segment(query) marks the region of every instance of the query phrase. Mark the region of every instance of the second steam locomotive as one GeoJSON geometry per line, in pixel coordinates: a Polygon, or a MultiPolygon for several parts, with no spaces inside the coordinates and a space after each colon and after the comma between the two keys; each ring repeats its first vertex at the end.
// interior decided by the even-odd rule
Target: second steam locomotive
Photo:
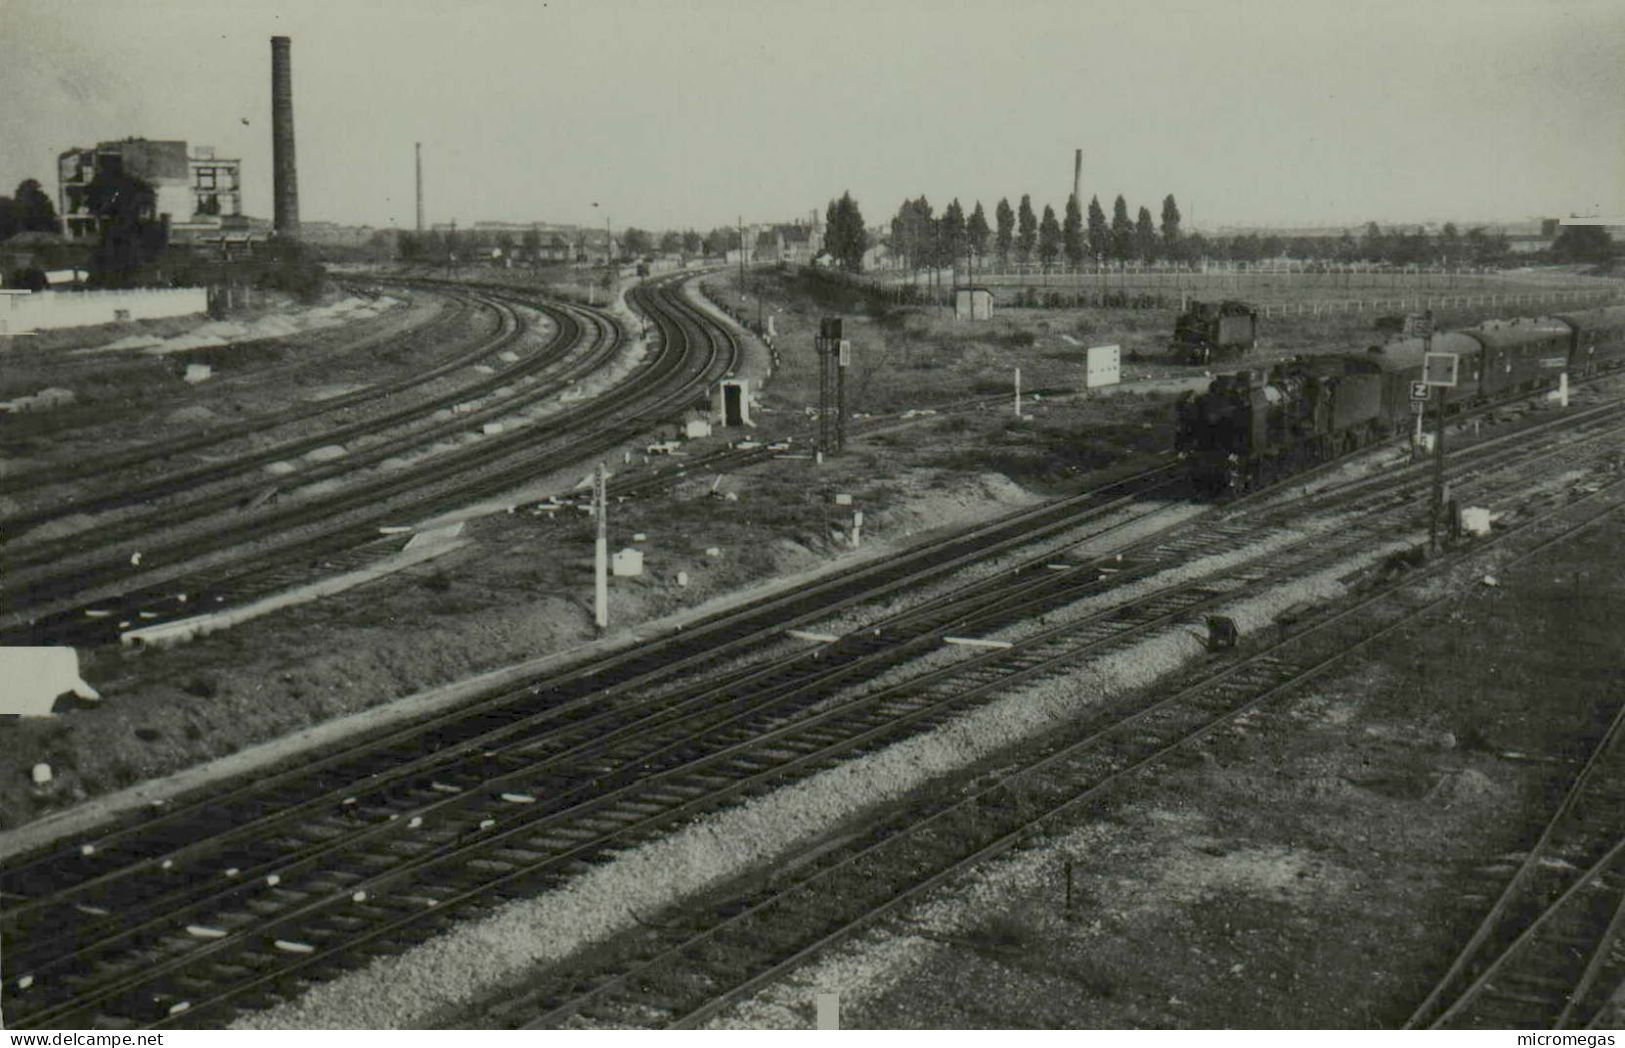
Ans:
{"type": "MultiPolygon", "coordinates": [[[[1204,394],[1184,393],[1177,405],[1175,446],[1195,487],[1211,496],[1250,490],[1403,430],[1411,418],[1410,385],[1421,378],[1424,344],[1420,338],[1401,338],[1363,353],[1300,357],[1278,364],[1266,374],[1253,370],[1218,376],[1204,394]]],[[[1581,378],[1625,364],[1625,306],[1610,306],[1554,317],[1487,322],[1474,328],[1436,335],[1431,350],[1459,355],[1459,384],[1448,394],[1452,410],[1555,385],[1560,372],[1581,378]]]]}

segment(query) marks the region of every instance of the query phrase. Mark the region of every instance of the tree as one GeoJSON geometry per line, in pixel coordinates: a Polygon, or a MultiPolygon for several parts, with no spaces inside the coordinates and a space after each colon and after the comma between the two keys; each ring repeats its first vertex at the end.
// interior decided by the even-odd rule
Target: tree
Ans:
{"type": "Polygon", "coordinates": [[[26,179],[18,185],[12,201],[12,209],[16,217],[16,232],[39,232],[60,233],[60,226],[55,209],[50,197],[36,179],[26,179]]]}
{"type": "Polygon", "coordinates": [[[498,232],[495,245],[497,249],[501,251],[504,258],[511,256],[515,243],[514,239],[510,233],[506,231],[498,232]]]}
{"type": "Polygon", "coordinates": [[[664,233],[659,242],[659,249],[662,253],[673,254],[682,251],[682,237],[676,231],[664,233]]]}
{"type": "Polygon", "coordinates": [[[966,219],[960,203],[956,197],[945,209],[940,221],[940,236],[939,243],[942,257],[940,261],[955,265],[963,253],[966,235],[966,219]]]}
{"type": "Polygon", "coordinates": [[[694,230],[690,229],[682,234],[682,249],[684,253],[692,255],[700,253],[703,249],[704,239],[694,230]]]}
{"type": "Polygon", "coordinates": [[[17,227],[17,217],[12,198],[0,196],[0,241],[4,241],[19,231],[17,227]]]}
{"type": "Polygon", "coordinates": [[[635,257],[644,255],[650,251],[651,241],[649,233],[636,227],[629,226],[623,231],[621,257],[635,257]]]}
{"type": "Polygon", "coordinates": [[[1038,239],[1038,249],[1040,258],[1046,265],[1054,262],[1060,252],[1062,237],[1061,229],[1052,206],[1046,205],[1039,228],[1038,239]]]}
{"type": "Polygon", "coordinates": [[[868,246],[868,236],[858,204],[851,196],[849,191],[845,191],[839,200],[831,201],[826,212],[827,228],[825,246],[840,267],[854,273],[862,271],[863,256],[868,246]]]}
{"type": "Polygon", "coordinates": [[[541,246],[541,237],[539,229],[533,226],[529,229],[525,230],[521,236],[521,244],[525,252],[534,260],[539,253],[541,246]]]}
{"type": "Polygon", "coordinates": [[[1029,195],[1025,194],[1021,198],[1018,210],[1018,231],[1016,241],[1017,251],[1022,261],[1030,261],[1037,236],[1037,219],[1033,210],[1029,195]]]}
{"type": "Polygon", "coordinates": [[[733,227],[716,227],[702,240],[702,246],[706,255],[711,256],[720,256],[739,248],[741,243],[739,231],[733,227]]]}
{"type": "Polygon", "coordinates": [[[1383,234],[1378,224],[1373,221],[1368,223],[1364,232],[1360,239],[1360,251],[1365,259],[1378,259],[1386,257],[1388,253],[1388,247],[1383,234]]]}
{"type": "Polygon", "coordinates": [[[1082,211],[1076,194],[1070,194],[1065,207],[1065,215],[1062,231],[1063,250],[1066,258],[1071,265],[1076,267],[1081,264],[1085,251],[1082,211]]]}
{"type": "Polygon", "coordinates": [[[971,250],[979,257],[985,256],[990,230],[982,205],[978,200],[966,226],[966,233],[971,250]]]}
{"type": "Polygon", "coordinates": [[[1126,201],[1120,193],[1116,198],[1111,225],[1110,252],[1114,259],[1121,261],[1131,257],[1133,246],[1133,225],[1129,218],[1126,201]]]}
{"type": "Polygon", "coordinates": [[[133,283],[141,266],[155,259],[167,244],[167,231],[156,215],[156,192],[148,182],[122,171],[114,172],[104,170],[97,173],[85,191],[87,208],[100,219],[101,233],[99,244],[90,258],[91,283],[100,287],[125,287],[133,283]]]}
{"type": "Polygon", "coordinates": [[[1563,262],[1577,262],[1604,263],[1610,260],[1614,252],[1613,242],[1607,230],[1599,225],[1563,225],[1551,248],[1554,259],[1563,262]]]}
{"type": "Polygon", "coordinates": [[[1088,209],[1087,225],[1088,231],[1087,235],[1088,253],[1097,259],[1105,258],[1110,252],[1110,239],[1104,213],[1097,196],[1093,196],[1088,209]]]}
{"type": "Polygon", "coordinates": [[[891,224],[892,249],[907,259],[908,266],[913,270],[934,261],[933,248],[939,238],[932,207],[924,195],[916,200],[905,200],[891,224]]]}
{"type": "Polygon", "coordinates": [[[995,243],[1002,264],[1008,266],[1014,238],[1015,215],[1006,198],[1001,198],[996,208],[995,217],[997,228],[995,243]]]}
{"type": "Polygon", "coordinates": [[[1173,195],[1169,194],[1163,200],[1161,212],[1161,227],[1162,251],[1171,258],[1175,255],[1180,237],[1181,214],[1173,195]]]}
{"type": "Polygon", "coordinates": [[[1460,262],[1462,249],[1460,234],[1457,225],[1448,222],[1442,227],[1439,243],[1439,247],[1447,264],[1451,262],[1460,262]]]}
{"type": "Polygon", "coordinates": [[[1152,260],[1158,254],[1158,237],[1149,209],[1143,206],[1139,208],[1134,234],[1134,257],[1143,262],[1152,260]]]}

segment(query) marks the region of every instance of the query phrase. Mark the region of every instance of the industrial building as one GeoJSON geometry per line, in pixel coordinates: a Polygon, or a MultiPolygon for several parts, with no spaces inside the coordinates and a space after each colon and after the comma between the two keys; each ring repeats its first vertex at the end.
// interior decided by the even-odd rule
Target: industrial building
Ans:
{"type": "Polygon", "coordinates": [[[151,185],[156,195],[153,213],[144,218],[167,221],[172,239],[214,238],[226,233],[247,234],[254,224],[242,214],[241,160],[216,157],[211,146],[191,149],[184,140],[153,140],[133,137],[89,147],[70,149],[58,155],[58,208],[69,241],[90,241],[99,238],[102,219],[91,212],[88,199],[90,186],[98,174],[129,174],[151,185]]]}

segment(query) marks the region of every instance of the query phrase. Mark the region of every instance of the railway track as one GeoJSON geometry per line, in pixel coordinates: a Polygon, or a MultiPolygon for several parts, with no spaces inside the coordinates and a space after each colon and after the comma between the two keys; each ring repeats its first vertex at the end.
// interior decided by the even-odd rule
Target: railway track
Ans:
{"type": "MultiPolygon", "coordinates": [[[[1268,712],[1270,704],[1339,665],[1349,656],[1432,614],[1455,595],[1417,596],[1413,587],[1391,583],[1233,662],[1211,661],[1170,688],[1104,710],[1030,750],[1015,764],[971,782],[944,808],[940,791],[848,833],[837,847],[817,850],[773,877],[753,876],[709,897],[704,907],[661,915],[588,959],[544,973],[485,1012],[485,1020],[511,1026],[699,1026],[817,955],[858,935],[983,862],[1019,847],[1044,830],[1104,800],[1112,789],[1167,762],[1200,760],[1195,747],[1206,738],[1268,712]]],[[[1568,944],[1577,920],[1573,911],[1550,919],[1543,956],[1531,960],[1553,1014],[1564,998],[1550,989],[1555,970],[1593,1004],[1618,984],[1618,958],[1607,951],[1620,932],[1618,879],[1601,897],[1587,900],[1589,951],[1578,965],[1572,956],[1554,960],[1550,949],[1568,944]]],[[[1622,480],[1610,487],[1495,537],[1490,544],[1520,546],[1514,564],[1618,515],[1622,480]]],[[[1619,788],[1618,778],[1589,774],[1581,786],[1591,801],[1594,864],[1576,876],[1557,906],[1572,905],[1580,887],[1619,875],[1618,821],[1598,833],[1596,800],[1619,788]]],[[[1485,1017],[1485,1027],[1530,1024],[1527,1007],[1522,1013],[1494,1012],[1485,1017]]],[[[1448,573],[1450,563],[1435,563],[1420,578],[1448,573]]],[[[1617,762],[1618,720],[1608,742],[1617,762]]],[[[1558,853],[1531,854],[1534,867],[1558,853]]],[[[1565,813],[1572,817],[1579,804],[1565,804],[1565,813]]],[[[1518,943],[1540,937],[1531,929],[1518,943]]],[[[1475,986],[1493,979],[1487,971],[1475,986]]]]}
{"type": "MultiPolygon", "coordinates": [[[[542,389],[511,393],[512,383],[533,380],[590,337],[597,327],[559,309],[545,309],[555,322],[557,334],[548,347],[486,379],[375,416],[337,425],[316,433],[263,446],[254,451],[180,470],[134,485],[108,489],[64,507],[41,508],[0,523],[19,530],[53,519],[65,512],[96,513],[119,509],[116,521],[47,540],[24,539],[7,543],[3,560],[9,573],[41,565],[53,565],[94,550],[113,536],[127,546],[163,529],[210,514],[239,508],[252,498],[280,488],[310,485],[375,465],[385,459],[459,435],[489,419],[518,409],[580,375],[583,366],[571,367],[563,378],[542,389]],[[273,463],[295,459],[319,447],[379,436],[459,406],[494,397],[494,403],[348,454],[336,461],[309,466],[283,481],[268,480],[260,469],[273,463]]],[[[493,302],[501,322],[495,336],[482,340],[480,358],[497,353],[518,339],[527,329],[514,308],[507,303],[493,302]]],[[[585,370],[599,363],[590,357],[585,370]]]]}
{"type": "MultiPolygon", "coordinates": [[[[917,651],[922,643],[876,645],[865,635],[851,639],[844,659],[831,650],[640,698],[634,688],[586,677],[587,690],[522,719],[487,706],[461,722],[461,731],[487,729],[420,763],[358,790],[354,763],[312,797],[308,781],[294,780],[304,797],[260,793],[235,810],[229,794],[212,815],[238,827],[190,850],[166,846],[176,838],[175,813],[79,849],[80,870],[112,864],[112,873],[79,877],[76,889],[11,912],[15,938],[35,940],[6,952],[47,1003],[65,986],[57,969],[140,947],[122,982],[71,999],[36,1017],[43,1023],[85,1019],[84,1008],[120,1010],[142,1022],[242,1005],[305,973],[333,971],[376,949],[398,949],[460,909],[574,873],[602,851],[940,720],[1021,678],[1231,599],[1285,572],[1292,557],[1272,553],[1272,569],[1213,590],[1192,584],[1156,591],[1129,612],[1123,606],[981,658],[975,669],[991,674],[967,691],[964,665],[938,674],[948,693],[879,694],[873,700],[809,715],[806,712],[841,681],[868,676],[917,651]],[[221,990],[221,973],[248,970],[232,958],[246,954],[258,978],[221,990]],[[144,898],[130,872],[151,876],[156,865],[159,899],[144,898]],[[29,931],[74,928],[55,940],[55,953],[29,931]],[[205,911],[214,923],[176,930],[205,911]]],[[[939,643],[942,629],[985,630],[1109,589],[1098,566],[1049,577],[1020,593],[991,583],[972,586],[972,602],[911,610],[879,632],[939,643]]],[[[75,879],[68,863],[45,863],[10,879],[6,891],[21,896],[75,879]]],[[[1238,536],[1221,531],[1152,551],[1175,560],[1232,544],[1238,536]]],[[[1293,566],[1347,553],[1303,542],[1293,566]]],[[[1118,587],[1150,574],[1153,565],[1113,564],[1118,587]]]]}
{"type": "MultiPolygon", "coordinates": [[[[33,638],[33,643],[111,640],[116,622],[131,623],[142,610],[145,618],[170,617],[196,607],[200,596],[208,608],[227,596],[236,601],[263,589],[266,561],[326,557],[376,540],[379,526],[422,517],[511,489],[533,478],[619,444],[688,403],[696,389],[733,365],[734,344],[704,333],[692,320],[679,320],[678,305],[662,307],[672,314],[656,313],[656,326],[666,328],[661,351],[612,396],[600,397],[528,427],[487,439],[474,446],[432,457],[420,467],[362,482],[310,502],[272,508],[229,524],[202,539],[181,539],[142,552],[143,586],[131,590],[111,586],[131,574],[126,563],[108,556],[87,568],[52,568],[43,583],[26,575],[13,581],[17,589],[44,588],[33,601],[35,621],[13,624],[0,636],[33,638]],[[256,542],[253,564],[245,568],[234,564],[233,548],[256,542]],[[87,623],[83,609],[93,604],[107,614],[87,623]],[[323,530],[314,539],[299,530],[319,521],[323,530]]],[[[667,292],[652,288],[632,295],[640,303],[667,292]]]]}
{"type": "MultiPolygon", "coordinates": [[[[749,615],[719,621],[655,650],[624,654],[566,680],[576,692],[535,684],[232,792],[226,792],[7,869],[4,891],[27,901],[8,910],[5,986],[14,1000],[7,1013],[37,1025],[75,1021],[175,1022],[274,1000],[300,981],[346,967],[376,950],[393,950],[431,931],[458,908],[478,910],[497,898],[575,871],[626,835],[630,824],[650,833],[662,819],[646,811],[634,824],[602,813],[604,780],[655,755],[672,762],[709,737],[725,748],[666,768],[671,775],[693,774],[696,761],[733,760],[748,746],[783,750],[788,734],[763,736],[750,718],[783,717],[788,703],[816,701],[815,693],[759,668],[732,673],[722,683],[779,702],[752,710],[721,709],[735,720],[718,723],[717,683],[693,695],[663,691],[664,709],[641,704],[650,724],[593,722],[618,674],[624,695],[658,680],[671,664],[689,665],[751,646],[729,631],[749,626],[749,615]],[[622,825],[606,839],[572,842],[564,816],[590,822],[600,815],[622,825]],[[376,877],[318,863],[343,851],[358,856],[377,843],[386,847],[362,868],[385,870],[376,877]],[[447,864],[479,860],[490,875],[473,888],[447,864]],[[618,759],[593,780],[592,766],[557,762],[618,759]],[[693,711],[714,719],[698,735],[693,711]],[[53,927],[60,936],[42,947],[39,932],[53,927]],[[609,750],[641,738],[642,750],[609,750]],[[527,846],[552,842],[546,857],[527,846]],[[424,756],[425,737],[441,748],[424,756]],[[579,793],[584,770],[592,793],[579,793]],[[398,833],[425,832],[403,843],[398,833]],[[358,919],[369,929],[350,936],[358,919]]],[[[984,543],[1013,545],[1075,526],[1077,510],[1122,504],[1098,493],[1063,508],[1045,507],[911,563],[881,565],[858,587],[845,580],[845,600],[868,599],[973,560],[984,543]]],[[[915,629],[984,628],[1088,595],[1103,579],[1078,574],[1044,594],[983,594],[979,619],[957,606],[913,613],[915,629]]],[[[924,726],[952,709],[940,703],[876,722],[848,721],[838,738],[796,758],[805,771],[882,741],[881,733],[924,726]]],[[[731,784],[732,793],[669,798],[663,816],[685,815],[785,780],[785,767],[776,766],[731,784]]],[[[780,602],[767,615],[775,636],[788,609],[792,621],[810,621],[841,603],[843,588],[836,584],[803,605],[780,602]]],[[[1217,596],[1188,587],[1169,603],[1145,606],[1151,626],[1189,615],[1217,596]]],[[[686,337],[681,318],[669,317],[663,341],[686,337]]],[[[838,711],[828,711],[811,729],[830,729],[838,711]]],[[[847,677],[878,667],[872,660],[847,677]]],[[[815,688],[836,683],[815,675],[815,688]]],[[[634,777],[627,790],[650,785],[634,777]]]]}
{"type": "Polygon", "coordinates": [[[1625,835],[1618,815],[1625,800],[1625,708],[1621,707],[1532,846],[1512,863],[1513,869],[1480,923],[1430,992],[1407,1020],[1407,1028],[1448,1029],[1586,1029],[1607,1018],[1606,1005],[1625,980],[1625,835]]]}
{"type": "MultiPolygon", "coordinates": [[[[373,401],[394,397],[476,363],[502,347],[488,339],[481,339],[428,368],[394,380],[278,412],[210,427],[207,431],[145,443],[127,450],[53,465],[21,474],[9,481],[14,493],[22,493],[70,481],[125,474],[131,469],[193,451],[216,448],[223,441],[261,433],[271,428],[357,407],[373,401]]],[[[456,294],[451,297],[452,308],[416,330],[391,336],[397,338],[428,339],[467,317],[473,308],[482,304],[504,325],[502,306],[498,303],[467,294],[456,294]]],[[[0,519],[0,529],[11,535],[60,513],[90,511],[71,497],[47,511],[13,514],[0,519]]]]}

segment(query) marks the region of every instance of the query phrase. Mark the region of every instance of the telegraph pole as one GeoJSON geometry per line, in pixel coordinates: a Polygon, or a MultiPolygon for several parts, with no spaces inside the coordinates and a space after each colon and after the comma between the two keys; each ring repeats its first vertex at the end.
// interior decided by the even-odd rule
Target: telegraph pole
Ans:
{"type": "Polygon", "coordinates": [[[745,294],[745,240],[743,230],[742,215],[737,216],[739,243],[739,292],[742,298],[745,294]]]}
{"type": "Polygon", "coordinates": [[[594,514],[596,521],[595,564],[595,626],[601,634],[608,627],[608,598],[607,594],[608,562],[607,529],[607,484],[605,464],[601,461],[597,466],[594,479],[594,514]]]}

